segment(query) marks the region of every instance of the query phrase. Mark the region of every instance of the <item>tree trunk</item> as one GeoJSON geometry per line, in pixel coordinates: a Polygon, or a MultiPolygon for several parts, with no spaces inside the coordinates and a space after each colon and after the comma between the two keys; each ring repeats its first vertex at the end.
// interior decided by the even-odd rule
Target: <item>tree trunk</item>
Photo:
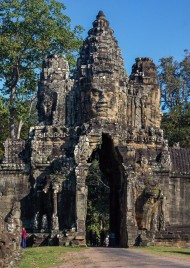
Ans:
{"type": "Polygon", "coordinates": [[[20,136],[22,128],[24,124],[24,121],[21,119],[19,122],[17,134],[17,139],[20,139],[20,136]]]}
{"type": "MultiPolygon", "coordinates": [[[[27,120],[20,119],[17,132],[17,139],[20,139],[21,132],[22,128],[26,121],[27,120]]],[[[28,118],[30,117],[32,109],[32,107],[36,98],[36,95],[31,101],[29,109],[28,118]]]]}
{"type": "Polygon", "coordinates": [[[11,139],[15,139],[15,97],[16,87],[19,77],[18,63],[17,62],[17,66],[13,68],[11,80],[10,95],[10,133],[11,139]]]}
{"type": "Polygon", "coordinates": [[[15,109],[14,105],[15,101],[15,90],[16,90],[14,86],[12,89],[11,87],[10,103],[10,133],[11,139],[14,139],[15,137],[15,109]]]}

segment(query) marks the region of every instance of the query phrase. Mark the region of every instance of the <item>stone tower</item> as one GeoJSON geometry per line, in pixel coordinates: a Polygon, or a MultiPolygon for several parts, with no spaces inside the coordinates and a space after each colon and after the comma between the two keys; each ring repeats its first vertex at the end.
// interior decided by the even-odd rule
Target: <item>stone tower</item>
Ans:
{"type": "Polygon", "coordinates": [[[56,55],[52,55],[47,57],[46,61],[44,61],[43,68],[41,75],[39,84],[38,97],[37,107],[38,111],[39,122],[44,125],[62,125],[62,126],[66,124],[66,106],[65,99],[72,86],[72,82],[69,78],[69,67],[68,62],[56,55]]]}
{"type": "Polygon", "coordinates": [[[161,117],[160,110],[160,90],[157,79],[155,63],[149,58],[137,58],[133,66],[131,76],[127,76],[118,44],[104,14],[100,10],[81,48],[73,79],[70,78],[68,64],[62,55],[49,55],[44,62],[39,84],[37,106],[39,118],[39,124],[31,128],[29,139],[25,141],[8,139],[5,143],[5,154],[0,167],[1,216],[6,226],[10,226],[8,219],[13,221],[12,230],[16,230],[16,224],[21,221],[29,233],[28,244],[33,245],[42,245],[49,244],[66,245],[71,244],[86,245],[86,223],[88,192],[87,177],[93,158],[98,155],[100,168],[109,185],[110,193],[108,202],[110,207],[109,224],[110,232],[115,236],[115,246],[128,246],[140,243],[145,245],[167,241],[184,243],[184,233],[187,229],[186,223],[190,221],[188,198],[190,191],[190,149],[178,148],[169,148],[160,128],[161,117]],[[18,208],[17,219],[12,212],[14,207],[18,208]],[[179,229],[184,231],[177,235],[175,231],[179,229]],[[172,229],[172,234],[168,239],[168,232],[172,229]]]}
{"type": "Polygon", "coordinates": [[[156,69],[155,65],[152,60],[153,59],[147,58],[137,58],[135,63],[132,68],[132,73],[130,77],[130,88],[128,94],[127,111],[128,123],[128,127],[139,129],[146,129],[150,128],[159,129],[161,120],[160,105],[160,90],[157,79],[156,74],[156,69]]]}
{"type": "Polygon", "coordinates": [[[75,78],[75,85],[74,89],[75,93],[75,99],[77,99],[77,108],[74,112],[76,113],[74,123],[80,125],[91,120],[94,121],[105,120],[108,122],[125,124],[126,115],[123,112],[126,106],[126,87],[128,80],[120,50],[117,42],[113,34],[113,30],[109,28],[109,23],[106,19],[102,11],[100,11],[97,16],[95,21],[93,23],[93,28],[88,33],[88,37],[86,38],[80,51],[80,56],[78,60],[74,78],[75,78]]]}

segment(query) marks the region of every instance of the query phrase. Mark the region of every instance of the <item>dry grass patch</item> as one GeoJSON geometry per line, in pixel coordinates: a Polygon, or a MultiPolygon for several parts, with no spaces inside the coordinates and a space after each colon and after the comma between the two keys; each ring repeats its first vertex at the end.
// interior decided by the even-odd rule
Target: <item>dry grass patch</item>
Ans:
{"type": "Polygon", "coordinates": [[[64,255],[68,255],[65,253],[75,253],[83,250],[86,248],[76,247],[70,247],[52,246],[50,247],[49,246],[45,247],[27,248],[24,251],[23,258],[20,264],[19,268],[45,268],[52,267],[58,265],[63,265],[67,260],[68,262],[68,258],[64,258],[64,255]]]}

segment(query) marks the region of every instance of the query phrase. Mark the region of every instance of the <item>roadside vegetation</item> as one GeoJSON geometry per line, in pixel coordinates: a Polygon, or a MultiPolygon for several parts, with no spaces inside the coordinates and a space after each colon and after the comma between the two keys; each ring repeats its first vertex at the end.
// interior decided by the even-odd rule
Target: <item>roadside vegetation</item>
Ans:
{"type": "Polygon", "coordinates": [[[21,262],[19,266],[19,268],[44,268],[53,267],[57,265],[64,265],[64,254],[65,254],[69,252],[78,252],[85,249],[86,248],[78,247],[64,247],[52,246],[50,247],[48,246],[44,247],[40,247],[26,248],[24,251],[23,257],[21,262]]]}

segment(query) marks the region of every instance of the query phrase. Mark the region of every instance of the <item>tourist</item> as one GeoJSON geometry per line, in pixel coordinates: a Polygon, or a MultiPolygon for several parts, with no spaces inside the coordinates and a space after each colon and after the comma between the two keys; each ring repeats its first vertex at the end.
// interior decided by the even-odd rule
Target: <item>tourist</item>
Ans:
{"type": "Polygon", "coordinates": [[[26,241],[27,233],[24,227],[22,229],[22,248],[26,248],[26,241]]]}
{"type": "Polygon", "coordinates": [[[93,244],[93,242],[92,239],[93,241],[92,236],[93,232],[92,229],[90,229],[89,234],[89,242],[91,247],[93,244]]]}
{"type": "Polygon", "coordinates": [[[105,242],[106,234],[104,229],[102,229],[100,233],[100,246],[104,246],[105,244],[105,242]]]}
{"type": "Polygon", "coordinates": [[[92,244],[93,246],[97,246],[97,235],[96,231],[93,231],[92,236],[92,244]]]}
{"type": "Polygon", "coordinates": [[[105,240],[105,244],[107,248],[109,245],[109,235],[107,235],[105,240]]]}

